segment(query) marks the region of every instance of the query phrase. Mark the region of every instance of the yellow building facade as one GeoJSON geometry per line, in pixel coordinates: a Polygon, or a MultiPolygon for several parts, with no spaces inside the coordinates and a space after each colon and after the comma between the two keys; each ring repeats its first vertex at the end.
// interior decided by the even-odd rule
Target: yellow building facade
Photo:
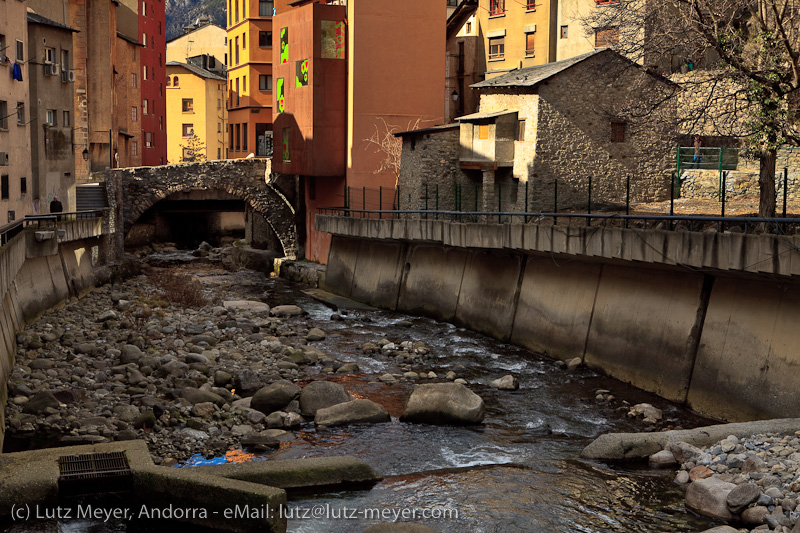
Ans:
{"type": "Polygon", "coordinates": [[[166,66],[168,79],[166,88],[167,124],[167,150],[168,162],[172,164],[188,161],[226,159],[227,155],[224,141],[227,122],[227,115],[225,95],[226,77],[189,63],[169,62],[166,66]]]}
{"type": "MultiPolygon", "coordinates": [[[[169,41],[167,45],[166,58],[168,62],[185,62],[186,58],[204,55],[213,56],[220,66],[225,66],[227,49],[226,42],[226,30],[213,24],[209,23],[191,30],[186,33],[169,41]]],[[[212,70],[216,66],[212,65],[212,70]]]]}
{"type": "Polygon", "coordinates": [[[558,0],[479,0],[477,17],[484,46],[486,62],[486,80],[510,71],[510,70],[545,64],[556,60],[556,29],[558,0]]]}

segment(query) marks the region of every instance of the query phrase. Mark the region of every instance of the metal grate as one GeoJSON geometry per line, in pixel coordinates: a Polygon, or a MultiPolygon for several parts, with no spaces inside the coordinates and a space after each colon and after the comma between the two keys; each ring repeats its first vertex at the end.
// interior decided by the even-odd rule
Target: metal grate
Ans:
{"type": "Polygon", "coordinates": [[[132,483],[132,474],[124,452],[108,452],[63,456],[59,457],[59,466],[60,474],[58,482],[60,493],[67,495],[96,494],[100,493],[130,491],[132,483]]]}

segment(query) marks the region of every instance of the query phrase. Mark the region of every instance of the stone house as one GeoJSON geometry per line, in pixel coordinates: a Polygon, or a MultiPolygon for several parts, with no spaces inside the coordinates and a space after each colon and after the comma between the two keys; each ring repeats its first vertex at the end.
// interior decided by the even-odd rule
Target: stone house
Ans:
{"type": "Polygon", "coordinates": [[[550,212],[557,208],[585,210],[591,184],[592,207],[625,203],[627,176],[630,180],[630,202],[654,201],[668,199],[676,133],[674,108],[663,106],[654,112],[654,104],[661,101],[678,88],[665,78],[651,73],[610,49],[603,49],[555,63],[521,69],[471,86],[480,92],[480,112],[458,118],[458,125],[399,133],[403,139],[402,166],[399,180],[401,209],[424,209],[426,194],[428,208],[491,211],[531,211],[550,212]],[[431,201],[432,191],[438,191],[438,196],[431,201]]]}

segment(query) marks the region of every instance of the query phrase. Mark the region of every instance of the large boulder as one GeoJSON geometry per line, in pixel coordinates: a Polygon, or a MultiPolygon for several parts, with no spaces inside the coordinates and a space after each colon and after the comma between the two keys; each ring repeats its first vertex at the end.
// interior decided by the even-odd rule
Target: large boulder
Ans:
{"type": "Polygon", "coordinates": [[[483,400],[464,385],[456,383],[440,383],[436,384],[427,384],[416,387],[411,393],[400,421],[420,423],[439,424],[477,424],[482,422],[485,414],[485,405],[483,400]]]}
{"type": "Polygon", "coordinates": [[[121,347],[120,354],[120,364],[126,364],[133,363],[138,364],[144,355],[143,353],[136,345],[127,344],[121,347]]]}
{"type": "Polygon", "coordinates": [[[686,507],[704,516],[720,520],[731,520],[733,516],[728,508],[727,499],[732,490],[736,488],[735,484],[725,482],[715,477],[709,477],[711,478],[699,479],[690,484],[687,490],[685,501],[686,507]]]}
{"type": "Polygon", "coordinates": [[[285,407],[300,394],[301,390],[297,385],[286,380],[279,380],[271,384],[258,390],[253,397],[251,402],[250,407],[268,415],[285,407]]]}
{"type": "Polygon", "coordinates": [[[752,483],[742,483],[730,492],[727,498],[726,502],[730,511],[735,514],[739,514],[752,503],[758,500],[761,493],[760,487],[752,483]]]}
{"type": "Polygon", "coordinates": [[[368,399],[358,399],[351,401],[337,404],[330,407],[318,409],[315,418],[315,424],[320,425],[335,426],[362,423],[374,423],[389,422],[391,418],[387,411],[380,405],[368,399]]]}
{"type": "Polygon", "coordinates": [[[23,405],[23,412],[37,414],[49,407],[54,409],[59,407],[60,403],[56,397],[49,391],[40,391],[31,397],[30,400],[23,405]]]}
{"type": "Polygon", "coordinates": [[[237,374],[234,379],[234,387],[238,395],[243,397],[252,395],[263,387],[263,384],[256,373],[249,369],[245,369],[237,374]]]}
{"type": "Polygon", "coordinates": [[[315,416],[319,409],[330,407],[337,404],[351,401],[353,398],[342,385],[327,381],[314,381],[307,384],[302,391],[299,398],[301,414],[304,416],[315,416]]]}
{"type": "Polygon", "coordinates": [[[219,406],[223,406],[226,402],[224,398],[212,392],[192,387],[187,387],[181,390],[181,396],[194,405],[200,403],[211,402],[219,406]]]}

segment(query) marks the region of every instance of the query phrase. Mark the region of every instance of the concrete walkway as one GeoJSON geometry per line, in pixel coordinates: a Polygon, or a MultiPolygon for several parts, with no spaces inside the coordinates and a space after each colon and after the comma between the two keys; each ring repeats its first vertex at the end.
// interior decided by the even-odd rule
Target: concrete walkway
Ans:
{"type": "Polygon", "coordinates": [[[146,443],[140,440],[102,444],[54,448],[0,455],[0,518],[11,516],[16,521],[35,520],[65,507],[58,490],[59,469],[58,460],[60,456],[94,453],[125,452],[133,477],[133,494],[116,512],[124,519],[145,519],[162,517],[223,531],[240,532],[286,532],[286,515],[279,510],[286,505],[286,489],[301,490],[343,489],[374,484],[382,478],[370,467],[352,456],[255,462],[232,465],[174,468],[156,466],[152,461],[146,443]]]}

